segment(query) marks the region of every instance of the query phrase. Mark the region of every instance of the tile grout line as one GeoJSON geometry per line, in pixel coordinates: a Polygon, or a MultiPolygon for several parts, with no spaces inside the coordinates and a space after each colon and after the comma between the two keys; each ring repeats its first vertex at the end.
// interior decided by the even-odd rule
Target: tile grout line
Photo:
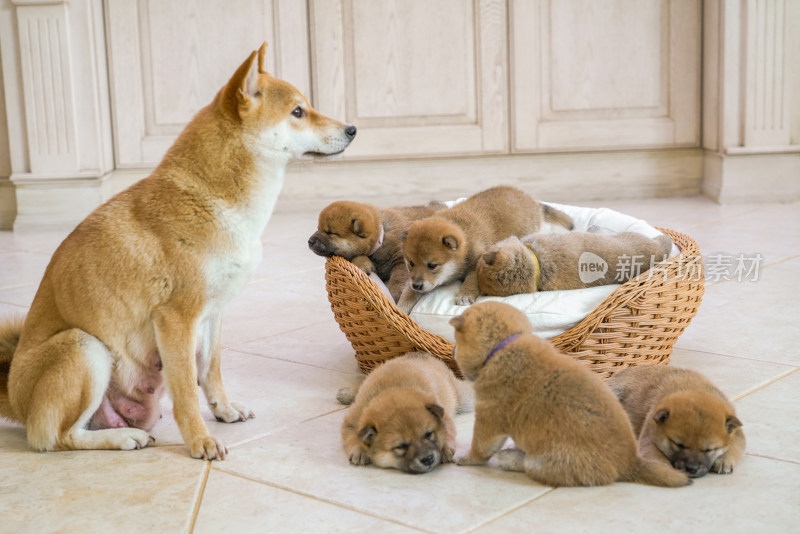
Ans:
{"type": "Polygon", "coordinates": [[[745,451],[745,455],[760,458],[781,462],[794,464],[796,465],[800,465],[800,461],[792,460],[783,458],[779,458],[745,451]]]}
{"type": "Polygon", "coordinates": [[[679,350],[693,352],[705,355],[714,356],[718,356],[758,363],[778,365],[794,368],[797,367],[796,364],[776,361],[772,360],[758,359],[750,357],[724,353],[720,352],[711,352],[707,350],[694,349],[676,345],[674,348],[679,350]]]}
{"type": "Polygon", "coordinates": [[[528,500],[523,502],[518,505],[511,508],[500,514],[486,520],[477,525],[469,528],[461,534],[467,534],[485,526],[520,509],[553,492],[557,488],[551,487],[547,489],[547,490],[540,494],[535,496],[528,500]]]}
{"type": "Polygon", "coordinates": [[[737,401],[748,395],[749,395],[767,387],[772,384],[777,382],[796,372],[800,370],[800,367],[795,367],[778,375],[762,383],[755,386],[736,396],[731,399],[733,401],[737,401]]]}
{"type": "Polygon", "coordinates": [[[197,500],[193,511],[191,520],[190,525],[188,530],[189,534],[193,534],[195,527],[197,518],[199,513],[210,472],[212,463],[211,461],[206,461],[207,465],[205,469],[205,473],[199,489],[197,500]]]}
{"type": "Polygon", "coordinates": [[[341,508],[346,510],[394,524],[420,532],[428,533],[428,531],[403,523],[391,518],[381,516],[374,513],[358,509],[354,507],[328,499],[317,496],[298,490],[294,489],[275,483],[259,480],[238,472],[228,471],[218,468],[213,468],[217,471],[255,483],[267,486],[283,491],[341,508]]]}

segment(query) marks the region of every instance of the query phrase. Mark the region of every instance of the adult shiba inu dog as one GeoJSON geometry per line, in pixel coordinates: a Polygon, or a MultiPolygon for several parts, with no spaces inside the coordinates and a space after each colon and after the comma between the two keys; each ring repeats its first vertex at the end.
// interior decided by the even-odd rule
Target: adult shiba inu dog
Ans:
{"type": "Polygon", "coordinates": [[[223,306],[240,292],[262,257],[260,238],[282,187],[286,164],[293,158],[329,157],[341,153],[355,137],[356,128],[318,114],[295,87],[268,74],[264,69],[265,43],[245,60],[213,100],[190,121],[153,173],[95,210],[66,238],[53,255],[22,327],[5,322],[0,357],[0,415],[25,425],[30,446],[41,451],[80,449],[138,449],[153,442],[147,432],[159,417],[159,397],[167,385],[173,401],[175,419],[193,458],[224,459],[228,449],[209,433],[199,411],[197,385],[201,386],[214,417],[223,422],[244,421],[255,416],[246,406],[227,398],[220,374],[220,323],[223,306]]]}
{"type": "Polygon", "coordinates": [[[394,468],[413,474],[427,473],[441,463],[451,462],[455,451],[456,430],[453,416],[457,413],[464,413],[472,410],[474,399],[471,385],[457,379],[444,362],[426,353],[413,353],[387,361],[372,371],[357,388],[342,388],[337,395],[339,402],[350,406],[345,416],[341,430],[343,446],[350,462],[355,465],[373,464],[383,468],[394,468]]]}
{"type": "Polygon", "coordinates": [[[368,274],[375,272],[386,284],[394,300],[398,300],[408,280],[408,272],[402,253],[400,237],[414,221],[430,216],[446,208],[444,203],[434,201],[422,206],[382,208],[362,203],[347,201],[337,201],[329,205],[320,212],[318,219],[318,230],[308,238],[308,246],[315,253],[321,256],[340,256],[350,261],[368,274]]]}
{"type": "Polygon", "coordinates": [[[481,293],[490,296],[507,296],[515,294],[585,288],[608,284],[623,283],[645,271],[668,256],[673,244],[670,238],[664,234],[652,239],[635,232],[623,232],[613,235],[602,235],[590,232],[571,232],[560,234],[533,234],[520,239],[514,235],[496,243],[477,262],[477,280],[481,293]],[[607,267],[605,273],[588,273],[582,271],[587,257],[607,267]]]}
{"type": "Polygon", "coordinates": [[[476,304],[450,321],[455,330],[455,357],[462,374],[475,382],[475,423],[471,448],[467,456],[455,459],[461,465],[483,465],[493,456],[504,469],[524,472],[533,479],[551,486],[584,486],[607,485],[619,480],[669,487],[685,486],[690,482],[686,474],[660,462],[640,457],[630,422],[615,396],[592,371],[579,362],[561,353],[550,343],[531,333],[531,324],[523,313],[504,303],[490,301],[476,304]],[[500,450],[509,436],[517,448],[500,450]]]}
{"type": "Polygon", "coordinates": [[[480,294],[475,269],[478,259],[491,245],[512,235],[526,235],[538,231],[543,220],[560,224],[569,229],[573,227],[571,218],[555,208],[544,206],[519,189],[508,186],[498,186],[478,193],[458,204],[431,217],[414,222],[410,227],[404,239],[403,252],[410,274],[410,281],[404,289],[397,307],[408,314],[421,296],[442,285],[459,280],[463,282],[456,296],[455,305],[471,305],[480,294]]]}
{"type": "Polygon", "coordinates": [[[620,400],[630,419],[635,433],[639,436],[639,446],[643,456],[659,460],[685,472],[692,478],[702,477],[709,471],[722,474],[730,474],[744,453],[746,443],[741,421],[736,417],[735,409],[720,390],[713,385],[702,375],[692,370],[662,366],[635,366],[615,374],[607,383],[620,400]]]}

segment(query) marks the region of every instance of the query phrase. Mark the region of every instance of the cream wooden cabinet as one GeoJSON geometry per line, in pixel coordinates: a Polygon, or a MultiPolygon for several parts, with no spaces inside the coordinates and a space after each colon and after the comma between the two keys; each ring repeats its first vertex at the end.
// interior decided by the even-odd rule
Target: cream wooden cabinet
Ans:
{"type": "Polygon", "coordinates": [[[359,126],[358,140],[346,152],[346,159],[405,156],[488,154],[508,151],[508,124],[506,41],[507,35],[505,0],[311,0],[309,6],[312,59],[313,96],[316,107],[323,112],[359,126]]]}
{"type": "Polygon", "coordinates": [[[653,147],[700,146],[700,131],[701,3],[694,0],[512,0],[510,9],[512,86],[511,91],[512,147],[515,152],[653,147]]]}

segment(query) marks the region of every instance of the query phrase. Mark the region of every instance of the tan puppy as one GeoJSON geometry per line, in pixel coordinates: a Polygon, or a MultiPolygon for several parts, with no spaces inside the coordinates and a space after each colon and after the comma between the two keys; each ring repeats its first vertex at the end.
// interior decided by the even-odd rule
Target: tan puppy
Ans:
{"type": "Polygon", "coordinates": [[[147,432],[159,417],[159,397],[167,385],[173,401],[175,419],[193,458],[224,459],[226,446],[209,434],[198,407],[198,382],[216,419],[226,422],[243,421],[254,416],[248,408],[227,398],[220,374],[220,324],[223,307],[242,289],[262,257],[260,238],[282,187],[286,165],[294,157],[332,156],[343,151],[355,135],[355,128],[320,115],[293,86],[270,75],[264,70],[265,42],[258,51],[254,50],[210,103],[190,121],[153,173],[95,210],[64,240],[51,259],[22,328],[6,329],[0,362],[10,362],[10,373],[0,375],[0,409],[3,416],[25,424],[30,447],[43,451],[78,449],[136,449],[152,442],[147,432]]]}
{"type": "Polygon", "coordinates": [[[350,261],[369,274],[374,272],[386,283],[394,299],[398,300],[408,280],[408,270],[404,262],[401,246],[400,235],[407,231],[412,222],[432,215],[446,208],[444,203],[434,201],[424,206],[381,208],[371,205],[348,201],[338,201],[329,205],[321,211],[318,221],[318,229],[308,240],[309,248],[318,255],[327,257],[332,256],[340,256],[350,261]]]}
{"type": "Polygon", "coordinates": [[[636,441],[630,423],[618,401],[600,379],[585,366],[558,351],[548,342],[530,333],[532,327],[525,315],[509,305],[497,302],[483,302],[472,306],[450,322],[455,328],[455,356],[462,374],[475,382],[476,401],[474,434],[469,455],[456,460],[461,465],[484,465],[493,455],[503,469],[522,471],[535,480],[554,486],[583,486],[606,485],[618,481],[629,481],[669,487],[685,486],[689,480],[685,474],[659,462],[638,457],[636,441]],[[518,448],[499,451],[509,436],[518,448]]]}
{"type": "Polygon", "coordinates": [[[515,294],[574,289],[626,282],[667,258],[672,248],[672,240],[664,234],[652,239],[635,232],[625,232],[614,235],[604,235],[588,232],[572,232],[557,234],[533,234],[520,239],[513,235],[497,243],[481,256],[477,264],[477,275],[478,285],[482,294],[503,297],[515,294]]]}
{"type": "Polygon", "coordinates": [[[413,223],[408,230],[403,247],[403,252],[410,274],[410,282],[403,291],[398,306],[404,312],[409,313],[421,294],[429,292],[437,287],[459,280],[463,282],[456,296],[455,304],[465,306],[473,303],[480,293],[475,269],[478,259],[493,243],[512,235],[526,235],[539,230],[543,220],[558,223],[571,230],[573,222],[567,215],[548,206],[543,206],[530,196],[515,188],[507,186],[499,186],[478,193],[449,209],[429,218],[413,223]]]}
{"type": "Polygon", "coordinates": [[[416,474],[428,472],[441,463],[451,462],[455,451],[455,437],[454,414],[472,411],[473,395],[471,385],[457,379],[444,362],[425,353],[413,353],[387,361],[371,372],[358,388],[342,388],[336,397],[342,404],[351,405],[344,419],[341,431],[344,450],[353,465],[365,465],[371,463],[384,468],[393,468],[416,474]]]}
{"type": "Polygon", "coordinates": [[[637,366],[621,371],[615,375],[606,383],[618,397],[629,416],[635,433],[639,436],[639,444],[643,457],[656,459],[686,472],[689,477],[698,478],[710,471],[723,474],[731,473],[743,454],[746,444],[741,422],[736,416],[734,408],[721,391],[700,374],[691,370],[660,366],[637,366]]]}

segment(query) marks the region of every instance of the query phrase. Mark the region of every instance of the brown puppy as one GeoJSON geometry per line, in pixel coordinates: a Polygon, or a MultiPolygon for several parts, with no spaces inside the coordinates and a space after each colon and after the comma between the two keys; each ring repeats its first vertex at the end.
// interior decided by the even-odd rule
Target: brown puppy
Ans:
{"type": "Polygon", "coordinates": [[[606,485],[618,481],[629,481],[669,487],[684,486],[690,481],[685,474],[659,462],[640,458],[630,423],[618,401],[600,379],[585,366],[558,351],[548,342],[530,333],[532,327],[525,315],[509,305],[497,302],[483,302],[470,307],[462,315],[452,319],[456,341],[455,356],[462,374],[475,382],[476,401],[474,434],[469,455],[456,460],[461,465],[484,465],[493,455],[503,469],[522,471],[535,480],[554,486],[583,486],[606,485]],[[513,439],[517,448],[499,451],[508,437],[513,439]]]}
{"type": "Polygon", "coordinates": [[[507,296],[515,294],[583,288],[625,282],[650,268],[667,257],[672,247],[672,240],[663,234],[652,240],[636,232],[625,232],[609,236],[586,232],[572,232],[557,234],[532,234],[520,239],[513,235],[497,243],[481,256],[477,264],[477,280],[481,293],[491,296],[507,296]]]}
{"type": "Polygon", "coordinates": [[[240,292],[262,258],[261,237],[282,187],[286,167],[292,158],[331,157],[343,151],[354,137],[356,128],[320,115],[297,89],[265,72],[266,43],[251,53],[209,105],[199,111],[181,133],[153,173],[98,207],[66,238],[53,255],[21,329],[13,324],[0,330],[0,415],[25,424],[29,446],[42,451],[85,449],[137,449],[152,443],[148,431],[159,417],[159,397],[168,388],[173,401],[175,419],[192,457],[222,460],[228,451],[221,441],[210,435],[199,409],[198,383],[215,418],[228,423],[255,417],[249,408],[228,398],[222,382],[220,335],[223,307],[240,292]]]}
{"type": "Polygon", "coordinates": [[[526,235],[539,230],[543,220],[558,223],[571,230],[573,221],[564,213],[539,203],[534,199],[517,188],[506,186],[499,186],[478,193],[449,209],[443,211],[432,217],[413,223],[408,230],[403,247],[403,252],[410,274],[410,281],[404,290],[398,303],[399,308],[408,314],[421,295],[427,293],[439,286],[459,280],[463,282],[456,297],[455,304],[465,306],[473,303],[480,293],[475,269],[478,259],[493,243],[512,235],[526,235]]]}
{"type": "Polygon", "coordinates": [[[308,240],[309,248],[318,255],[327,257],[340,256],[352,262],[368,274],[375,272],[387,285],[393,297],[397,302],[408,279],[408,271],[403,258],[400,237],[414,221],[430,216],[446,208],[445,204],[435,201],[423,206],[383,208],[361,203],[346,201],[337,201],[324,208],[319,215],[318,229],[308,240]]]}
{"type": "Polygon", "coordinates": [[[701,477],[710,471],[723,474],[731,473],[743,454],[746,444],[741,422],[736,416],[734,408],[721,391],[700,374],[692,370],[660,366],[638,366],[621,371],[615,375],[606,383],[618,397],[629,416],[635,433],[639,436],[639,446],[644,457],[656,459],[684,471],[692,478],[701,477]]]}
{"type": "Polygon", "coordinates": [[[455,435],[454,414],[472,411],[473,393],[470,384],[459,380],[442,361],[425,353],[413,353],[385,362],[370,373],[358,388],[341,388],[336,397],[342,404],[351,405],[344,419],[341,431],[344,450],[353,465],[365,465],[371,463],[384,468],[394,468],[415,474],[428,472],[441,463],[451,462],[455,451],[455,435]]]}

